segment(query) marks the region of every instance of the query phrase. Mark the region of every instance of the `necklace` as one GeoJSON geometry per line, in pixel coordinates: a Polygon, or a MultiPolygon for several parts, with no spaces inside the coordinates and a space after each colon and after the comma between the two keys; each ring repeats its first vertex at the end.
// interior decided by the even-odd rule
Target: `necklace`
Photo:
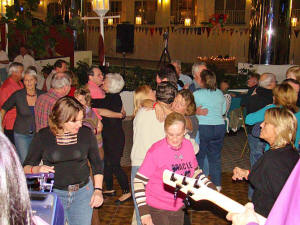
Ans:
{"type": "Polygon", "coordinates": [[[35,97],[36,95],[37,94],[31,95],[27,93],[27,96],[31,97],[35,97]]]}

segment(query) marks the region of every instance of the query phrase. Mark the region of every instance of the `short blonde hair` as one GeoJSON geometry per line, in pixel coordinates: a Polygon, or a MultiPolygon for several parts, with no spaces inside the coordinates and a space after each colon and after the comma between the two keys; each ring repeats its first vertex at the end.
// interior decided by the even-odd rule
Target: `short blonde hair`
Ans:
{"type": "Polygon", "coordinates": [[[274,108],[268,109],[265,114],[265,117],[264,122],[270,123],[271,124],[275,126],[275,131],[277,136],[276,136],[274,144],[270,147],[273,149],[281,148],[289,144],[293,146],[294,146],[294,142],[296,137],[297,124],[297,120],[293,113],[289,110],[288,109],[283,107],[279,108],[280,107],[276,107],[274,108]]]}
{"type": "Polygon", "coordinates": [[[84,116],[85,113],[84,108],[82,104],[77,100],[73,97],[66,96],[61,98],[57,101],[53,107],[52,111],[49,116],[49,125],[50,129],[54,135],[60,134],[63,133],[63,127],[64,123],[66,123],[70,121],[75,121],[75,120],[81,110],[84,116]]]}
{"type": "Polygon", "coordinates": [[[168,116],[167,116],[165,120],[164,127],[165,131],[172,125],[176,123],[177,122],[182,122],[184,125],[184,130],[186,126],[186,121],[183,115],[179,113],[175,112],[170,113],[168,116]]]}
{"type": "Polygon", "coordinates": [[[294,113],[296,113],[298,111],[298,107],[296,105],[298,97],[297,93],[296,92],[290,84],[286,83],[282,83],[274,88],[273,92],[274,98],[274,103],[278,106],[282,106],[287,108],[293,112],[294,113]]]}
{"type": "Polygon", "coordinates": [[[105,80],[108,80],[109,85],[108,86],[108,93],[119,93],[123,88],[125,84],[123,77],[120,74],[116,73],[110,73],[105,76],[105,80]]]}
{"type": "Polygon", "coordinates": [[[291,67],[287,70],[286,74],[286,78],[287,77],[291,75],[294,75],[295,76],[297,81],[300,82],[300,66],[295,66],[291,67]]]}
{"type": "Polygon", "coordinates": [[[150,86],[148,85],[141,85],[143,86],[139,86],[134,92],[134,97],[133,95],[134,101],[134,110],[133,115],[135,116],[138,111],[142,106],[142,102],[147,99],[149,94],[152,90],[150,86]]]}

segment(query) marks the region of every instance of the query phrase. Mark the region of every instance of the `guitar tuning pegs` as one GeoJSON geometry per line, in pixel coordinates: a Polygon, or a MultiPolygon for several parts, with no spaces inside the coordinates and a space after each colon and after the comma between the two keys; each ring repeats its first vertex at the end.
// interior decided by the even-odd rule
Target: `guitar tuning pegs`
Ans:
{"type": "Polygon", "coordinates": [[[176,201],[178,192],[181,188],[181,186],[177,184],[175,189],[174,192],[174,198],[176,201]]]}
{"type": "Polygon", "coordinates": [[[170,180],[174,182],[177,181],[177,180],[174,175],[176,173],[173,172],[171,177],[170,180]]]}
{"type": "Polygon", "coordinates": [[[190,199],[188,195],[187,195],[183,202],[184,202],[185,206],[187,207],[191,205],[190,203],[190,199]]]}
{"type": "Polygon", "coordinates": [[[200,185],[198,183],[199,179],[197,179],[194,184],[193,187],[197,189],[201,188],[200,187],[200,185]]]}
{"type": "Polygon", "coordinates": [[[182,181],[183,186],[184,185],[188,185],[188,183],[186,181],[186,177],[184,177],[182,181]]]}
{"type": "Polygon", "coordinates": [[[188,191],[185,200],[184,198],[184,203],[187,207],[190,206],[190,196],[191,196],[195,193],[188,191]]]}

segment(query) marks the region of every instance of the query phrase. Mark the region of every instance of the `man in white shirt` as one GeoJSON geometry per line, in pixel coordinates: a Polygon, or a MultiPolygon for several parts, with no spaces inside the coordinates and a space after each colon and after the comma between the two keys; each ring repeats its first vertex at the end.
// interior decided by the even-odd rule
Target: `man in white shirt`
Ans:
{"type": "Polygon", "coordinates": [[[20,56],[19,54],[16,58],[15,56],[14,62],[18,62],[23,64],[24,66],[24,71],[26,71],[26,70],[29,66],[33,66],[36,67],[35,59],[30,55],[28,53],[27,49],[23,46],[21,46],[20,49],[20,56]]]}
{"type": "MultiPolygon", "coordinates": [[[[54,64],[54,68],[51,73],[47,76],[45,83],[47,90],[48,91],[51,87],[51,81],[53,77],[56,73],[62,73],[66,72],[68,68],[67,66],[67,62],[61,59],[57,60],[54,64]]],[[[45,90],[45,88],[42,89],[45,90]]]]}
{"type": "Polygon", "coordinates": [[[179,77],[179,81],[180,80],[183,82],[184,86],[183,88],[186,89],[190,88],[189,87],[192,83],[192,79],[187,75],[182,74],[181,67],[181,61],[177,60],[173,60],[172,59],[171,64],[174,66],[179,77]]]}
{"type": "Polygon", "coordinates": [[[0,50],[1,48],[0,53],[0,86],[4,81],[5,79],[6,81],[7,75],[7,69],[9,64],[9,60],[7,55],[6,53],[2,48],[0,44],[0,50]]]}

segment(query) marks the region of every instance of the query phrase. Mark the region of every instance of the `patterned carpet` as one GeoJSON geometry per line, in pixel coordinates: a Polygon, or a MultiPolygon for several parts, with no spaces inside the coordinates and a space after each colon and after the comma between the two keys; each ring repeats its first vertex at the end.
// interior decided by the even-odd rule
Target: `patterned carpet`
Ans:
{"type": "MultiPolygon", "coordinates": [[[[246,138],[242,129],[236,136],[225,136],[224,145],[222,151],[222,193],[244,205],[247,201],[247,182],[235,182],[231,180],[232,170],[236,165],[246,169],[249,169],[249,154],[246,150],[246,152],[241,159],[241,154],[246,138]]],[[[115,205],[114,201],[121,195],[121,191],[115,179],[115,188],[117,188],[117,197],[110,197],[106,198],[103,206],[98,211],[99,221],[93,220],[93,225],[130,225],[131,223],[133,212],[133,203],[131,200],[121,205],[115,205]]],[[[225,218],[226,212],[222,209],[207,201],[204,200],[199,202],[192,202],[191,206],[188,211],[192,225],[200,224],[207,225],[217,225],[230,224],[225,218]]],[[[130,154],[132,142],[132,120],[125,120],[123,125],[126,136],[126,144],[123,157],[121,163],[129,177],[130,175],[130,154]]]]}

